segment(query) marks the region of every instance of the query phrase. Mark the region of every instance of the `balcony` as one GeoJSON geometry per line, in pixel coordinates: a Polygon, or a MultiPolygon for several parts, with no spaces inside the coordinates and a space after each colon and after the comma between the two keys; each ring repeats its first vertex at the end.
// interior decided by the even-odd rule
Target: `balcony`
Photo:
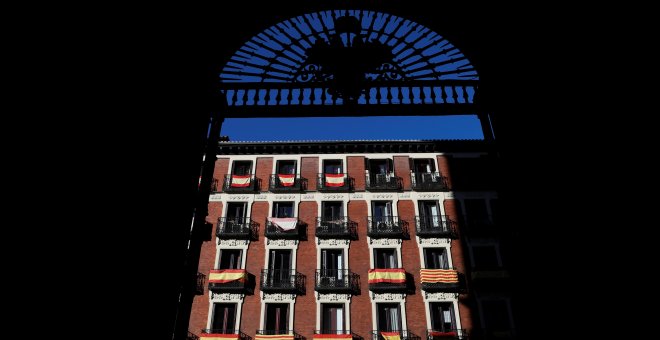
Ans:
{"type": "Polygon", "coordinates": [[[370,269],[368,272],[368,278],[369,290],[376,293],[385,292],[404,292],[407,290],[406,273],[403,268],[392,268],[384,269],[370,269]]]}
{"type": "Polygon", "coordinates": [[[455,227],[456,223],[448,218],[445,214],[441,216],[416,216],[416,232],[417,236],[424,237],[447,238],[457,238],[457,235],[455,227]]]}
{"type": "Polygon", "coordinates": [[[399,220],[398,216],[387,216],[385,217],[368,217],[367,224],[368,229],[366,234],[370,237],[375,238],[408,238],[407,222],[399,220]]]}
{"type": "Polygon", "coordinates": [[[303,191],[307,189],[307,179],[294,174],[271,174],[269,182],[269,191],[275,193],[279,193],[298,192],[303,191]]]}
{"type": "Polygon", "coordinates": [[[293,270],[263,269],[261,272],[261,278],[260,287],[263,292],[282,293],[297,293],[304,294],[305,290],[305,276],[300,273],[293,270]]]}
{"type": "Polygon", "coordinates": [[[199,272],[198,272],[196,276],[196,284],[195,295],[203,295],[204,293],[204,289],[206,277],[203,273],[199,272]]]}
{"type": "Polygon", "coordinates": [[[271,239],[304,239],[305,225],[298,219],[294,217],[292,218],[282,218],[268,217],[266,220],[265,236],[271,239]]]}
{"type": "Polygon", "coordinates": [[[235,331],[224,329],[202,329],[202,332],[200,336],[201,340],[205,340],[205,338],[215,340],[219,338],[231,339],[242,340],[250,340],[251,338],[246,334],[240,331],[235,331]]]}
{"type": "Polygon", "coordinates": [[[241,217],[239,218],[218,218],[217,224],[216,235],[217,239],[250,239],[253,235],[257,235],[256,229],[258,224],[251,219],[241,217]]]}
{"type": "Polygon", "coordinates": [[[316,221],[316,237],[324,239],[332,238],[355,239],[357,236],[356,227],[356,223],[352,221],[346,216],[342,216],[334,218],[319,217],[316,221]]]}
{"type": "Polygon", "coordinates": [[[392,331],[384,331],[372,330],[372,340],[396,340],[392,338],[398,336],[402,340],[421,340],[420,336],[417,335],[411,332],[406,330],[392,331]]]}
{"type": "Polygon", "coordinates": [[[301,340],[305,339],[305,338],[293,330],[257,330],[254,340],[271,340],[273,335],[280,335],[276,338],[279,340],[301,340]]]}
{"type": "Polygon", "coordinates": [[[454,329],[438,330],[428,329],[426,333],[427,333],[427,340],[461,340],[468,339],[467,332],[463,329],[454,329]]]}
{"type": "Polygon", "coordinates": [[[332,174],[319,173],[317,177],[317,190],[321,192],[348,192],[353,190],[354,184],[354,179],[348,176],[346,173],[332,174]]]}
{"type": "Polygon", "coordinates": [[[315,290],[321,293],[334,292],[342,293],[355,292],[359,291],[359,277],[358,275],[347,270],[317,269],[315,275],[315,290]]]}
{"type": "MultiPolygon", "coordinates": [[[[254,175],[225,175],[223,186],[223,192],[228,193],[250,193],[259,192],[260,188],[260,180],[254,175]]],[[[217,187],[218,183],[214,183],[214,188],[217,187]]]]}
{"type": "Polygon", "coordinates": [[[465,280],[463,274],[452,268],[453,269],[421,269],[420,272],[421,289],[428,292],[459,292],[464,285],[465,280]]]}
{"type": "Polygon", "coordinates": [[[358,339],[363,340],[363,338],[354,333],[349,330],[341,330],[323,329],[321,330],[314,330],[314,339],[332,340],[347,339],[358,339]]]}
{"type": "Polygon", "coordinates": [[[214,269],[216,270],[211,270],[208,281],[208,289],[215,292],[242,293],[246,292],[248,287],[248,272],[244,269],[214,269]]]}
{"type": "Polygon", "coordinates": [[[439,172],[429,172],[425,173],[413,172],[411,175],[411,184],[412,190],[419,191],[449,191],[448,180],[446,176],[441,176],[439,172]]]}
{"type": "Polygon", "coordinates": [[[371,191],[397,191],[401,190],[402,186],[402,177],[397,177],[391,174],[366,174],[366,190],[371,191]]]}

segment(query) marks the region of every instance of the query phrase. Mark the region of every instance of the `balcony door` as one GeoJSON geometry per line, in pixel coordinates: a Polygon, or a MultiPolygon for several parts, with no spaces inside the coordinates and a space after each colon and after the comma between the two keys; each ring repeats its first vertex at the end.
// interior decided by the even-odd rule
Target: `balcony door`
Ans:
{"type": "Polygon", "coordinates": [[[381,332],[386,331],[384,332],[398,331],[402,330],[401,316],[400,311],[400,304],[396,303],[377,303],[377,319],[378,331],[381,332]]]}
{"type": "Polygon", "coordinates": [[[233,162],[232,173],[234,175],[251,175],[252,161],[235,161],[233,162]]]}
{"type": "Polygon", "coordinates": [[[338,174],[343,173],[343,171],[342,160],[323,160],[323,171],[324,173],[333,174],[338,174]]]}
{"type": "Polygon", "coordinates": [[[428,228],[442,228],[441,223],[440,210],[437,201],[419,201],[419,205],[420,221],[423,227],[428,228]]]}
{"type": "Polygon", "coordinates": [[[452,303],[446,302],[430,302],[429,306],[431,317],[431,323],[433,331],[442,332],[449,332],[456,329],[454,311],[452,303]]]}
{"type": "Polygon", "coordinates": [[[344,330],[344,304],[322,304],[321,325],[321,334],[342,334],[344,330]]]}
{"type": "Polygon", "coordinates": [[[285,249],[271,249],[269,256],[269,261],[268,276],[270,284],[276,287],[286,287],[291,285],[292,259],[292,251],[285,249]]]}
{"type": "Polygon", "coordinates": [[[425,269],[449,269],[448,265],[448,261],[446,252],[446,248],[424,248],[425,262],[425,269]]]}
{"type": "Polygon", "coordinates": [[[336,287],[343,282],[344,258],[343,249],[321,249],[321,277],[322,281],[328,281],[327,284],[331,284],[332,286],[336,287]]]}
{"type": "Polygon", "coordinates": [[[265,330],[269,332],[266,334],[284,334],[288,333],[288,329],[289,308],[289,304],[271,303],[266,303],[265,330]]]}
{"type": "Polygon", "coordinates": [[[273,205],[272,217],[282,218],[293,217],[294,215],[294,209],[293,202],[274,202],[273,205]]]}
{"type": "Polygon", "coordinates": [[[212,333],[229,334],[234,333],[235,323],[236,304],[228,303],[215,303],[213,307],[213,312],[212,333]]]}
{"type": "Polygon", "coordinates": [[[482,199],[464,199],[465,209],[465,216],[468,223],[472,228],[481,228],[486,227],[490,224],[490,220],[486,204],[486,200],[482,199]]]}
{"type": "Polygon", "coordinates": [[[340,231],[342,225],[343,209],[343,202],[322,202],[322,227],[325,228],[336,231],[340,231]]]}
{"type": "Polygon", "coordinates": [[[369,167],[370,181],[372,186],[376,186],[384,184],[390,181],[393,174],[393,165],[391,159],[371,159],[368,161],[369,167]]]}
{"type": "Polygon", "coordinates": [[[386,248],[388,249],[374,249],[374,261],[375,269],[387,269],[398,268],[397,249],[392,249],[386,248]]]}
{"type": "Polygon", "coordinates": [[[296,174],[296,161],[294,160],[278,160],[276,164],[276,173],[279,174],[296,174]]]}
{"type": "Polygon", "coordinates": [[[372,206],[373,222],[375,225],[371,226],[377,229],[386,229],[390,228],[393,223],[392,214],[392,205],[391,201],[373,201],[372,206]]]}
{"type": "Polygon", "coordinates": [[[220,256],[218,265],[218,269],[241,269],[242,263],[241,258],[242,254],[242,250],[238,249],[220,249],[220,256]]]}
{"type": "Polygon", "coordinates": [[[245,216],[247,209],[246,210],[247,203],[243,202],[229,202],[227,205],[227,212],[225,230],[228,232],[240,232],[241,228],[245,222],[245,216]]]}
{"type": "Polygon", "coordinates": [[[412,165],[411,167],[412,171],[419,174],[424,173],[430,173],[435,172],[435,163],[434,165],[433,159],[411,159],[412,165]]]}

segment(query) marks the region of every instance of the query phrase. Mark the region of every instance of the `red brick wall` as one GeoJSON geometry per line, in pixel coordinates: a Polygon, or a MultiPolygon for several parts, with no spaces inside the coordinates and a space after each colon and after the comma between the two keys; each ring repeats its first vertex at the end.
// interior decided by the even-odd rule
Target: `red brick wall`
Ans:
{"type": "Polygon", "coordinates": [[[452,188],[451,175],[451,173],[449,163],[449,157],[452,157],[450,156],[439,155],[437,156],[438,168],[439,173],[440,172],[441,176],[443,176],[447,177],[447,183],[450,189],[452,188]]]}
{"type": "MultiPolygon", "coordinates": [[[[349,251],[349,269],[360,277],[360,288],[361,294],[353,296],[350,304],[351,312],[351,327],[352,331],[362,336],[366,339],[370,338],[372,327],[371,301],[369,297],[368,280],[368,270],[370,269],[369,254],[369,250],[367,242],[367,221],[368,209],[366,201],[348,201],[348,213],[351,220],[357,223],[357,228],[358,240],[351,241],[351,245],[349,251]]],[[[351,158],[359,158],[363,165],[362,157],[348,157],[351,158]]],[[[364,179],[361,186],[364,190],[364,179]]]]}
{"type": "Polygon", "coordinates": [[[308,190],[316,190],[317,179],[319,171],[319,157],[301,157],[301,176],[308,180],[308,190]]]}
{"type": "MultiPolygon", "coordinates": [[[[466,273],[466,267],[464,254],[460,238],[461,234],[460,225],[457,225],[456,229],[460,239],[454,239],[451,242],[451,254],[454,267],[461,273],[466,273]]],[[[472,329],[472,322],[471,309],[469,305],[459,300],[459,310],[461,318],[461,325],[469,334],[472,329]]],[[[454,221],[458,221],[458,214],[456,200],[454,199],[445,199],[444,204],[445,213],[448,217],[450,219],[454,221]]]]}
{"type": "Polygon", "coordinates": [[[258,157],[256,163],[256,177],[261,179],[261,187],[260,191],[268,191],[269,186],[270,176],[273,171],[273,157],[258,157]]]}
{"type": "Polygon", "coordinates": [[[252,206],[251,217],[259,226],[258,231],[258,241],[251,240],[246,260],[246,269],[248,273],[254,275],[256,283],[254,293],[254,295],[246,295],[244,300],[240,327],[242,331],[253,338],[256,330],[261,328],[259,324],[261,312],[261,307],[260,290],[259,286],[261,271],[264,267],[265,259],[265,244],[264,231],[266,218],[269,214],[270,208],[268,202],[254,202],[252,206]]]}
{"type": "Polygon", "coordinates": [[[420,284],[420,271],[421,267],[420,262],[419,249],[415,237],[415,210],[413,200],[398,200],[398,214],[400,219],[408,222],[408,228],[410,235],[410,240],[404,240],[402,244],[402,257],[403,267],[407,273],[413,276],[417,294],[407,296],[406,303],[407,326],[409,330],[415,334],[423,336],[426,331],[426,319],[423,314],[425,310],[420,284]]]}
{"type": "Polygon", "coordinates": [[[227,158],[220,158],[216,160],[213,174],[213,178],[218,180],[217,181],[218,185],[217,187],[217,191],[222,191],[222,187],[225,176],[228,172],[229,168],[229,159],[227,158]]]}
{"type": "Polygon", "coordinates": [[[213,224],[211,241],[204,242],[202,245],[199,262],[198,271],[206,275],[204,291],[204,295],[195,296],[194,298],[189,325],[189,330],[193,333],[199,335],[202,329],[206,328],[208,318],[209,302],[208,279],[210,271],[214,267],[216,254],[216,247],[217,241],[215,235],[217,227],[217,221],[218,217],[222,216],[222,202],[211,202],[208,204],[209,212],[206,221],[213,224]]]}
{"type": "Polygon", "coordinates": [[[365,191],[365,170],[364,161],[365,157],[361,156],[347,156],[347,165],[346,169],[348,176],[354,178],[354,182],[355,184],[354,189],[357,191],[365,191]]]}
{"type": "Polygon", "coordinates": [[[316,321],[316,300],[314,292],[315,280],[314,281],[317,260],[316,255],[316,245],[314,241],[315,222],[317,217],[318,206],[317,202],[300,202],[298,216],[302,221],[307,223],[307,230],[308,240],[299,242],[296,261],[297,261],[296,270],[306,276],[306,295],[301,295],[297,296],[295,306],[294,329],[300,334],[308,339],[312,339],[316,321]]]}
{"type": "Polygon", "coordinates": [[[395,172],[395,176],[403,178],[402,179],[403,190],[411,190],[410,168],[409,157],[407,156],[393,156],[393,160],[395,172]]]}

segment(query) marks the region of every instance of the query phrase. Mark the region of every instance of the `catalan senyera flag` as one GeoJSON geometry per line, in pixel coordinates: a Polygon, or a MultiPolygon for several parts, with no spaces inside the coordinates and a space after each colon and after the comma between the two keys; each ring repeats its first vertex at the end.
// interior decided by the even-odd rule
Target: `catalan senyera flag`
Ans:
{"type": "Polygon", "coordinates": [[[200,339],[209,340],[235,340],[239,339],[239,334],[228,334],[208,333],[203,333],[201,334],[200,335],[200,339]]]}
{"type": "Polygon", "coordinates": [[[211,270],[208,281],[210,283],[225,283],[234,281],[238,281],[245,282],[247,279],[247,273],[245,269],[224,269],[222,270],[211,270]]]}
{"type": "Polygon", "coordinates": [[[251,175],[232,175],[231,186],[232,187],[248,187],[250,184],[251,179],[251,175]]]}
{"type": "Polygon", "coordinates": [[[326,186],[335,187],[339,187],[344,185],[344,174],[327,174],[326,172],[325,177],[325,184],[326,186]]]}
{"type": "Polygon", "coordinates": [[[295,335],[291,334],[287,334],[267,335],[261,335],[257,334],[254,339],[257,340],[293,340],[295,335]]]}
{"type": "Polygon", "coordinates": [[[381,332],[380,334],[382,335],[385,340],[401,340],[399,332],[381,332]]]}
{"type": "Polygon", "coordinates": [[[353,335],[349,333],[350,334],[314,334],[313,338],[316,339],[322,339],[326,340],[335,339],[352,339],[353,335]]]}
{"type": "Polygon", "coordinates": [[[294,184],[295,178],[295,174],[278,174],[278,177],[280,182],[282,186],[293,186],[294,184]]]}
{"type": "Polygon", "coordinates": [[[458,275],[456,270],[448,269],[420,269],[421,283],[458,283],[458,275]]]}
{"type": "Polygon", "coordinates": [[[405,270],[402,268],[395,268],[393,269],[370,269],[368,272],[368,284],[377,283],[406,283],[405,270]]]}

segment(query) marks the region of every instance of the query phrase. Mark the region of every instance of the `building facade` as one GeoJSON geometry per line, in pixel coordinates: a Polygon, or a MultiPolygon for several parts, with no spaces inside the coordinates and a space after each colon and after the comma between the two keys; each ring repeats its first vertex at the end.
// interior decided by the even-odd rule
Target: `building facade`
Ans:
{"type": "Polygon", "coordinates": [[[207,339],[292,339],[296,338],[393,340],[402,339],[513,339],[515,327],[506,266],[506,232],[497,218],[497,202],[491,158],[483,141],[365,141],[219,142],[207,222],[213,226],[201,247],[197,295],[193,300],[188,337],[207,339]]]}

